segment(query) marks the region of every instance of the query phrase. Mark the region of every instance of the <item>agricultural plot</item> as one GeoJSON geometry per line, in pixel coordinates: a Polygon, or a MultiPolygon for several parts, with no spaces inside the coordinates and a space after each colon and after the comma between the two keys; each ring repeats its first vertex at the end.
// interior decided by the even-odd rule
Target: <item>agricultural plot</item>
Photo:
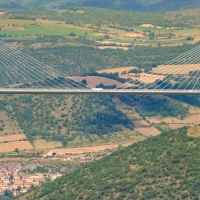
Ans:
{"type": "Polygon", "coordinates": [[[7,152],[11,152],[15,150],[17,147],[20,150],[29,150],[33,149],[33,147],[29,141],[28,142],[25,134],[14,134],[12,135],[8,135],[0,136],[0,153],[7,152]]]}
{"type": "MultiPolygon", "coordinates": [[[[199,109],[191,108],[189,109],[189,113],[184,119],[180,119],[172,117],[160,118],[156,117],[152,117],[148,118],[148,121],[152,124],[161,124],[163,123],[168,127],[172,129],[177,129],[185,126],[194,127],[200,123],[200,118],[199,109]]],[[[193,129],[192,127],[191,129],[193,129]]]]}
{"type": "MultiPolygon", "coordinates": [[[[56,149],[52,149],[51,152],[61,153],[70,154],[76,154],[89,153],[93,153],[97,152],[95,153],[102,151],[110,149],[110,150],[115,149],[117,149],[119,146],[119,144],[112,144],[108,145],[102,145],[89,147],[77,148],[68,148],[56,149]]],[[[131,143],[127,143],[123,144],[124,143],[120,144],[125,147],[126,147],[130,145],[131,145],[131,143]]]]}
{"type": "Polygon", "coordinates": [[[34,148],[37,149],[50,149],[55,148],[62,147],[62,143],[60,142],[52,141],[48,141],[40,139],[36,139],[34,142],[34,148]]]}
{"type": "Polygon", "coordinates": [[[96,76],[80,76],[82,77],[74,76],[76,77],[71,77],[75,80],[79,82],[83,82],[81,81],[86,80],[87,84],[87,86],[91,87],[89,88],[94,88],[98,85],[100,84],[104,84],[105,86],[109,86],[116,85],[117,87],[121,85],[121,83],[115,80],[113,80],[108,78],[96,76]]]}
{"type": "Polygon", "coordinates": [[[29,141],[13,141],[11,142],[5,143],[1,143],[0,146],[0,151],[1,153],[6,152],[10,152],[15,151],[16,147],[17,148],[20,150],[29,150],[33,149],[33,147],[30,143],[29,141]]]}
{"type": "Polygon", "coordinates": [[[136,68],[138,67],[133,67],[135,66],[131,67],[127,67],[113,68],[102,70],[96,72],[101,73],[118,73],[120,76],[123,72],[127,73],[131,70],[136,68]]]}
{"type": "Polygon", "coordinates": [[[187,74],[188,74],[188,76],[190,71],[191,73],[195,71],[200,70],[200,64],[186,64],[184,65],[161,65],[153,69],[152,72],[154,73],[167,75],[168,74],[187,74]]]}
{"type": "Polygon", "coordinates": [[[27,140],[25,135],[23,134],[17,134],[15,135],[1,136],[0,137],[0,143],[7,142],[18,141],[27,140]]]}

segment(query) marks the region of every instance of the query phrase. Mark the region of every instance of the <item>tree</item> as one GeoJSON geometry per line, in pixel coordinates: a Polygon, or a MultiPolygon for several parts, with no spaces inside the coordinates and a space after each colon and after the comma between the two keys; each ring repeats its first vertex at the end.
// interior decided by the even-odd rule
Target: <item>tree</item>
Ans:
{"type": "Polygon", "coordinates": [[[20,192],[21,190],[21,186],[18,186],[16,190],[20,192]]]}
{"type": "Polygon", "coordinates": [[[5,196],[9,198],[12,198],[13,196],[13,194],[11,190],[6,189],[4,193],[4,197],[5,196]]]}
{"type": "Polygon", "coordinates": [[[81,84],[86,85],[87,85],[87,80],[83,79],[81,82],[81,84]]]}
{"type": "Polygon", "coordinates": [[[19,149],[17,147],[15,150],[16,153],[19,153],[19,149]]]}

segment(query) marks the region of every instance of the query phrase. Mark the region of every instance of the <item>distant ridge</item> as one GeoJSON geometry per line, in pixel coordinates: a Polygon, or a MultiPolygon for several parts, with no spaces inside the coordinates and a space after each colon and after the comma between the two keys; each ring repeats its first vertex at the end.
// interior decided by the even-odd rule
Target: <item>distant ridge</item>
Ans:
{"type": "Polygon", "coordinates": [[[46,9],[64,9],[70,6],[87,6],[104,8],[108,8],[120,10],[144,11],[158,12],[165,11],[169,11],[186,9],[193,8],[199,8],[200,6],[200,0],[126,0],[128,1],[122,0],[56,0],[58,1],[50,0],[31,0],[27,1],[19,0],[18,1],[14,0],[0,0],[0,8],[12,9],[15,8],[25,8],[46,9]]]}

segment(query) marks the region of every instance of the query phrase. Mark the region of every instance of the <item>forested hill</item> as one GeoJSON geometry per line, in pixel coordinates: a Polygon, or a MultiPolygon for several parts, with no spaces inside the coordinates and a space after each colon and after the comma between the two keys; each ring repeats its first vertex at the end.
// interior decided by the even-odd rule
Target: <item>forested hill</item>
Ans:
{"type": "Polygon", "coordinates": [[[96,7],[109,8],[123,10],[145,11],[165,11],[176,10],[192,8],[196,8],[200,7],[200,0],[146,0],[126,0],[128,1],[120,0],[56,0],[58,1],[50,0],[17,0],[19,1],[13,0],[0,0],[0,7],[5,8],[30,8],[51,9],[65,9],[70,6],[89,6],[96,7]]]}
{"type": "Polygon", "coordinates": [[[128,148],[119,150],[101,160],[88,164],[82,168],[60,178],[53,182],[48,183],[26,195],[26,199],[33,200],[44,199],[53,200],[57,199],[61,200],[70,199],[140,199],[199,199],[200,191],[199,192],[200,177],[199,173],[200,169],[200,165],[199,161],[200,155],[200,138],[193,138],[186,135],[187,130],[183,128],[175,131],[165,132],[158,136],[151,138],[128,147],[128,148]]]}

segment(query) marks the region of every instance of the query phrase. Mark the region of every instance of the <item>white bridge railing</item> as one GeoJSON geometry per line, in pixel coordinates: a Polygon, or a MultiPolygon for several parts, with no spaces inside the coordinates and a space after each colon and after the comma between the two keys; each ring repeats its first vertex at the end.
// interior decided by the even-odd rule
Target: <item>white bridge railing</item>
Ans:
{"type": "Polygon", "coordinates": [[[168,94],[172,94],[176,95],[180,94],[189,95],[200,95],[200,90],[178,90],[150,89],[100,89],[102,88],[96,89],[34,89],[12,88],[1,88],[0,90],[0,94],[131,94],[151,95],[168,94]]]}

